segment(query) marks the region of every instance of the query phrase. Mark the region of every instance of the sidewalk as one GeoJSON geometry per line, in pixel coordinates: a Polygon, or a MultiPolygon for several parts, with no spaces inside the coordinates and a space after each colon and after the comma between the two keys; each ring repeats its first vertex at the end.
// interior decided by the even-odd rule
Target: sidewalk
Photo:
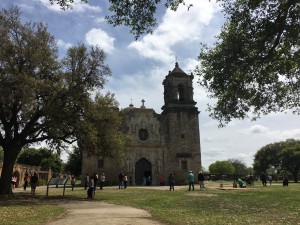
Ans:
{"type": "MultiPolygon", "coordinates": [[[[166,225],[154,219],[147,211],[127,206],[118,205],[105,203],[106,202],[83,200],[64,200],[54,203],[63,207],[67,210],[67,214],[63,217],[57,220],[47,223],[47,225],[93,225],[97,224],[114,225],[166,225]]],[[[147,188],[164,190],[168,190],[168,186],[144,186],[139,188],[147,188]]],[[[233,188],[227,187],[221,188],[216,186],[212,186],[207,189],[216,189],[229,190],[233,188]]],[[[175,189],[186,189],[187,191],[188,186],[176,186],[175,189]]],[[[14,190],[17,192],[22,192],[22,188],[19,188],[14,190]]],[[[43,189],[46,187],[38,187],[38,189],[43,189]]],[[[235,188],[235,190],[242,190],[244,189],[235,188]]]]}
{"type": "Polygon", "coordinates": [[[151,215],[147,211],[130,207],[110,204],[102,202],[90,201],[80,201],[82,202],[74,201],[58,204],[67,209],[67,215],[60,219],[46,224],[49,225],[74,225],[78,224],[83,225],[94,225],[98,224],[113,225],[163,225],[163,224],[153,219],[151,215]]]}
{"type": "MultiPolygon", "coordinates": [[[[166,225],[154,219],[147,211],[127,206],[117,205],[98,201],[82,200],[69,200],[63,199],[59,201],[55,201],[55,205],[56,204],[63,207],[67,210],[67,214],[61,218],[51,222],[45,224],[50,225],[95,225],[99,224],[110,225],[166,225]]],[[[16,193],[24,192],[22,188],[18,188],[14,189],[15,194],[16,193]]],[[[47,188],[44,186],[40,187],[37,187],[37,192],[40,188],[40,190],[47,188]]],[[[30,192],[30,186],[26,192],[29,194],[30,192]]]]}

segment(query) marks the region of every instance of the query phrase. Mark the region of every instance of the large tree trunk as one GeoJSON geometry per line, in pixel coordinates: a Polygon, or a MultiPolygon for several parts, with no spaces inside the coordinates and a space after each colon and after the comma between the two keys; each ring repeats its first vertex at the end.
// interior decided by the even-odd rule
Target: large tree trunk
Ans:
{"type": "Polygon", "coordinates": [[[19,152],[17,148],[13,148],[3,147],[4,153],[4,157],[3,164],[0,181],[0,195],[8,195],[12,193],[11,187],[12,181],[13,168],[16,160],[17,158],[18,152],[19,152]]]}

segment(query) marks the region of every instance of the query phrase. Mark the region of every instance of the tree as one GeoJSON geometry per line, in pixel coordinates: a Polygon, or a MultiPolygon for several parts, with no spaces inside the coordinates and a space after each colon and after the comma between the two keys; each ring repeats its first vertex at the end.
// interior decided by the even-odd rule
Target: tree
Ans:
{"type": "Polygon", "coordinates": [[[235,174],[242,175],[248,174],[248,169],[244,162],[238,159],[229,159],[228,162],[229,162],[234,166],[235,170],[235,174]]]}
{"type": "Polygon", "coordinates": [[[216,103],[209,106],[210,116],[220,122],[220,126],[224,126],[235,118],[242,119],[247,117],[251,114],[252,119],[256,119],[271,112],[279,112],[291,109],[295,113],[300,113],[300,83],[299,79],[300,73],[300,44],[299,40],[300,26],[300,9],[298,0],[288,0],[284,1],[278,0],[220,0],[226,20],[216,43],[210,47],[204,45],[199,55],[200,64],[195,71],[200,77],[199,83],[209,91],[209,97],[216,99],[216,103]]]}
{"type": "Polygon", "coordinates": [[[300,140],[288,139],[283,142],[278,142],[271,144],[265,146],[258,150],[254,157],[254,168],[257,173],[265,172],[271,167],[272,167],[290,172],[293,176],[295,182],[298,182],[298,177],[300,170],[300,140]]]}
{"type": "Polygon", "coordinates": [[[69,154],[68,160],[65,166],[64,170],[69,173],[77,177],[81,174],[82,166],[82,152],[78,147],[74,147],[73,151],[69,154]]]}
{"type": "MultiPolygon", "coordinates": [[[[155,18],[155,14],[159,5],[161,4],[175,12],[180,4],[186,5],[186,3],[182,0],[149,0],[145,1],[135,0],[128,1],[120,0],[109,0],[110,4],[109,10],[112,12],[112,15],[106,16],[107,23],[117,26],[124,25],[130,28],[130,31],[135,37],[137,39],[144,34],[152,33],[153,29],[157,26],[157,19],[155,18]]],[[[58,4],[64,10],[71,9],[74,2],[74,0],[49,0],[51,4],[58,4]]],[[[88,0],[81,0],[81,2],[86,2],[87,4],[88,0]]],[[[187,9],[188,9],[193,5],[189,4],[191,5],[187,5],[187,9]]]]}
{"type": "Polygon", "coordinates": [[[57,153],[53,152],[46,148],[34,149],[36,148],[24,148],[26,149],[22,149],[18,157],[17,161],[18,163],[23,164],[35,166],[41,166],[42,168],[47,170],[50,167],[54,173],[60,173],[61,171],[63,162],[62,161],[57,153]]]}
{"type": "Polygon", "coordinates": [[[19,8],[15,7],[10,9],[2,9],[0,13],[0,116],[0,145],[3,149],[4,153],[3,167],[0,182],[0,194],[10,194],[10,182],[14,164],[22,148],[31,144],[44,141],[51,147],[63,148],[65,143],[69,144],[75,142],[83,126],[87,127],[84,114],[92,101],[91,95],[103,87],[106,77],[111,75],[110,69],[105,63],[105,53],[98,47],[87,48],[82,44],[68,49],[66,56],[62,60],[58,59],[56,42],[42,23],[30,23],[22,24],[20,18],[21,14],[19,8]]]}
{"type": "Polygon", "coordinates": [[[257,151],[254,157],[254,171],[259,174],[262,172],[266,173],[267,169],[271,168],[270,167],[270,166],[274,166],[278,167],[281,163],[279,156],[280,145],[277,143],[273,143],[275,144],[269,144],[263,147],[257,151]]]}
{"type": "Polygon", "coordinates": [[[288,146],[285,147],[281,150],[280,155],[282,161],[282,165],[284,165],[284,168],[292,174],[295,182],[298,182],[298,178],[300,170],[300,141],[295,141],[292,145],[288,146]]]}
{"type": "Polygon", "coordinates": [[[77,134],[78,140],[78,148],[74,148],[74,152],[69,155],[68,161],[66,164],[65,170],[77,176],[81,173],[82,159],[83,152],[84,152],[98,156],[114,158],[121,164],[123,163],[125,147],[129,140],[126,137],[121,131],[122,118],[119,111],[117,102],[115,99],[113,94],[109,93],[105,95],[97,94],[94,101],[90,104],[85,113],[85,122],[79,133],[77,134]]]}
{"type": "Polygon", "coordinates": [[[4,153],[2,147],[0,147],[0,161],[3,161],[4,153]]]}
{"type": "Polygon", "coordinates": [[[219,174],[233,174],[235,171],[235,169],[231,162],[227,161],[215,161],[217,162],[213,163],[209,166],[209,171],[210,173],[219,174]]]}

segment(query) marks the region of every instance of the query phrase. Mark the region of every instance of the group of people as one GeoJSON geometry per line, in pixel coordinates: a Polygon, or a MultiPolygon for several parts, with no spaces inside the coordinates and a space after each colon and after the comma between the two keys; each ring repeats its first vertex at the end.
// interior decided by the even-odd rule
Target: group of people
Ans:
{"type": "MultiPolygon", "coordinates": [[[[31,195],[35,195],[36,188],[38,183],[39,178],[36,172],[34,172],[34,173],[30,175],[30,174],[26,172],[24,178],[23,190],[26,191],[28,186],[29,186],[30,183],[31,189],[31,195]]],[[[15,183],[11,184],[14,185],[15,185],[15,183]]],[[[16,183],[16,180],[15,181],[16,183]]]]}
{"type": "MultiPolygon", "coordinates": [[[[260,180],[262,183],[263,187],[267,187],[267,183],[269,182],[269,185],[272,185],[273,179],[272,175],[267,176],[263,171],[260,176],[260,180]]],[[[240,188],[242,188],[246,187],[245,183],[244,182],[241,178],[238,178],[238,179],[234,181],[233,186],[234,187],[238,186],[236,185],[238,184],[240,188]]],[[[254,185],[254,178],[251,174],[250,176],[246,176],[245,180],[247,185],[254,185]]],[[[283,175],[283,186],[288,186],[288,182],[289,183],[287,175],[283,175]]]]}
{"type": "Polygon", "coordinates": [[[90,176],[87,173],[84,179],[85,190],[87,190],[87,197],[93,200],[98,184],[100,188],[100,190],[102,190],[104,185],[105,179],[105,174],[103,173],[99,176],[97,172],[90,176]]]}
{"type": "MultiPolygon", "coordinates": [[[[189,171],[188,176],[189,191],[194,191],[195,187],[194,188],[195,182],[195,176],[192,171],[189,171]]],[[[200,191],[202,189],[204,189],[204,183],[205,177],[202,172],[203,171],[199,171],[198,176],[198,182],[200,187],[200,191]]],[[[169,182],[169,189],[170,191],[174,191],[175,181],[174,177],[172,173],[170,173],[169,176],[168,180],[169,182]]]]}
{"type": "Polygon", "coordinates": [[[124,189],[122,188],[126,189],[128,185],[128,179],[127,174],[120,172],[118,176],[119,185],[119,189],[124,189]]]}

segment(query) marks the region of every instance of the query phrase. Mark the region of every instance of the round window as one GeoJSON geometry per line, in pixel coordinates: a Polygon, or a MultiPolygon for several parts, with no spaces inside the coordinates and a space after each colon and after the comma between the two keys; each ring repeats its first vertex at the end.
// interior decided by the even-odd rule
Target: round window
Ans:
{"type": "Polygon", "coordinates": [[[148,131],[145,129],[140,129],[139,132],[139,136],[140,140],[143,140],[144,141],[148,139],[148,131]]]}

